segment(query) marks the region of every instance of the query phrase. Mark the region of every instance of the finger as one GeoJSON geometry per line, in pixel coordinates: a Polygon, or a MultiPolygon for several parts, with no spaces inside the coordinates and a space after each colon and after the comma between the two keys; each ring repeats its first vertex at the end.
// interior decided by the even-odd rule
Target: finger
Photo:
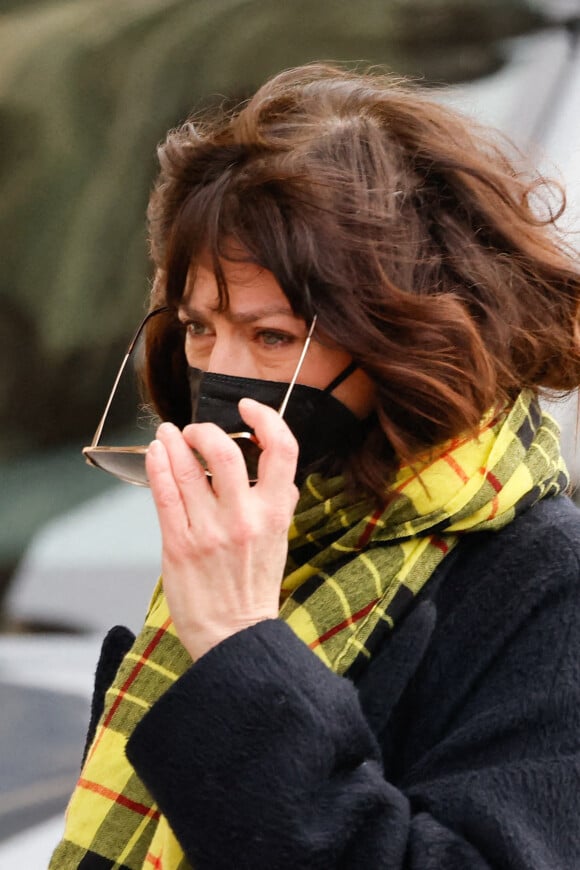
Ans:
{"type": "Polygon", "coordinates": [[[148,477],[157,512],[163,543],[170,549],[177,540],[182,537],[188,525],[186,509],[175,481],[167,452],[163,444],[158,440],[153,440],[149,446],[145,458],[148,477]]]}
{"type": "Polygon", "coordinates": [[[294,485],[299,449],[296,439],[285,422],[275,410],[252,399],[244,398],[238,403],[241,416],[255,432],[263,451],[260,458],[258,486],[264,495],[280,497],[283,491],[291,492],[291,501],[296,502],[296,489],[294,485]]]}
{"type": "Polygon", "coordinates": [[[205,461],[212,480],[212,487],[216,496],[232,505],[239,503],[249,489],[249,480],[242,452],[235,442],[223,430],[213,423],[201,423],[187,426],[183,432],[184,439],[189,446],[199,452],[205,461]]]}
{"type": "Polygon", "coordinates": [[[173,477],[189,516],[191,520],[200,509],[200,505],[209,498],[213,498],[207,476],[202,466],[188,445],[181,432],[175,425],[166,422],[160,425],[157,431],[157,438],[163,445],[167,453],[173,477]]]}

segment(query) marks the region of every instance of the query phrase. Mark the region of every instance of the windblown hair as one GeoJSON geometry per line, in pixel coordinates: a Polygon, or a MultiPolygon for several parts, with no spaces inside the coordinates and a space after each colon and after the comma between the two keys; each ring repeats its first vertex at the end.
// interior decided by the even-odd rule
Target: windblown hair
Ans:
{"type": "MultiPolygon", "coordinates": [[[[273,273],[296,314],[308,319],[316,311],[320,330],[350,354],[377,386],[377,410],[364,442],[343,468],[352,487],[384,501],[389,481],[399,460],[410,461],[448,439],[474,430],[487,409],[513,400],[522,388],[570,390],[580,382],[579,271],[554,224],[566,204],[559,186],[518,170],[491,133],[434,100],[417,88],[385,76],[358,73],[316,63],[277,75],[237,110],[194,119],[169,134],[159,151],[161,171],[149,205],[151,249],[157,272],[151,306],[167,305],[173,313],[181,302],[188,274],[204,251],[213,258],[222,309],[228,306],[227,286],[221,265],[235,241],[251,260],[273,273]]],[[[183,427],[190,419],[183,337],[172,313],[166,318],[154,318],[148,336],[146,383],[159,415],[183,427]]]]}

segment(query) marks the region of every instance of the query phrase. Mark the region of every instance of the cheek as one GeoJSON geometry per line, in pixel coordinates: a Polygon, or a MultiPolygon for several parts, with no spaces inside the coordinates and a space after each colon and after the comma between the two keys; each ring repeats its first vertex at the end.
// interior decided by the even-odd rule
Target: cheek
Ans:
{"type": "Polygon", "coordinates": [[[193,338],[190,336],[186,335],[185,342],[185,354],[188,365],[196,368],[207,369],[212,349],[212,343],[209,339],[193,338]]]}
{"type": "Polygon", "coordinates": [[[376,389],[374,383],[364,372],[357,370],[342,384],[334,391],[333,395],[338,399],[358,417],[364,419],[369,416],[376,406],[376,389]]]}
{"type": "MultiPolygon", "coordinates": [[[[328,348],[323,345],[312,343],[303,364],[298,381],[303,384],[321,389],[325,389],[351,362],[351,358],[349,354],[343,351],[328,348]]],[[[337,396],[340,387],[333,391],[333,395],[337,396]]],[[[344,383],[349,383],[353,376],[344,383]]]]}
{"type": "MultiPolygon", "coordinates": [[[[300,383],[320,389],[325,389],[350,363],[352,358],[347,352],[328,348],[319,344],[311,346],[312,354],[306,358],[298,380],[300,383]]],[[[357,369],[342,383],[331,394],[340,401],[360,419],[366,418],[374,410],[376,403],[376,389],[373,381],[361,370],[357,369]]]]}

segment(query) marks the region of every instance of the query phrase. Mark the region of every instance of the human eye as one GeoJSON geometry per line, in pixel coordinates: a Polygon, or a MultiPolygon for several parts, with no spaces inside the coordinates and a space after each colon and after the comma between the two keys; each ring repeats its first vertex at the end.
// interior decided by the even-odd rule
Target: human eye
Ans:
{"type": "Polygon", "coordinates": [[[271,348],[286,347],[292,344],[296,341],[296,337],[289,333],[277,330],[267,329],[260,329],[256,331],[255,338],[261,345],[267,348],[271,348]]]}
{"type": "Polygon", "coordinates": [[[205,336],[211,333],[206,323],[200,321],[192,320],[188,320],[185,324],[186,333],[188,337],[196,338],[205,336]]]}

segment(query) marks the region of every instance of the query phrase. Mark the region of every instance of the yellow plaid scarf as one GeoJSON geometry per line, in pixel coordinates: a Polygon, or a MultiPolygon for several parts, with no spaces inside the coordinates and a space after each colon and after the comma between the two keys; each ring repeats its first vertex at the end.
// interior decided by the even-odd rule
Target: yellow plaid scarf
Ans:
{"type": "MultiPolygon", "coordinates": [[[[327,481],[315,475],[306,481],[289,534],[289,556],[283,585],[280,615],[331,669],[341,674],[368,659],[385,631],[390,630],[464,531],[500,529],[537,500],[562,491],[569,481],[560,455],[558,425],[542,411],[532,393],[524,392],[510,410],[486,416],[476,437],[455,440],[413,467],[402,466],[393,485],[398,495],[385,510],[369,511],[368,503],[349,504],[340,477],[327,481]]],[[[99,856],[99,868],[137,869],[187,870],[190,866],[169,826],[123,753],[128,737],[150,706],[191,666],[191,660],[175,635],[163,591],[158,583],[143,630],[124,659],[106,699],[105,710],[68,809],[65,835],[49,866],[55,870],[77,869],[85,858],[99,856]]]]}

